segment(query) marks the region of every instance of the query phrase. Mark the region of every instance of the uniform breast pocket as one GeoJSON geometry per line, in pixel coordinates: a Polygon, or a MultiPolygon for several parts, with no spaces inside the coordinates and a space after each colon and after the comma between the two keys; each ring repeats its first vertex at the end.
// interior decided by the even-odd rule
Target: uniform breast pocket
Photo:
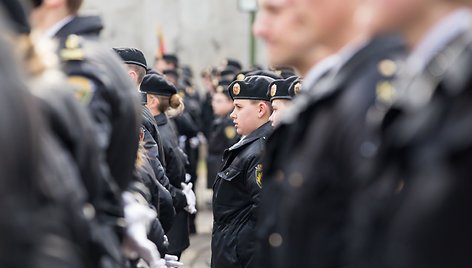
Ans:
{"type": "Polygon", "coordinates": [[[241,170],[233,167],[228,167],[228,168],[218,173],[218,176],[224,180],[229,181],[233,181],[241,172],[241,170]]]}
{"type": "Polygon", "coordinates": [[[236,201],[237,197],[236,196],[239,191],[238,187],[241,187],[241,183],[237,183],[242,180],[237,178],[241,175],[242,170],[232,167],[230,167],[218,173],[218,178],[214,186],[214,190],[216,195],[216,199],[215,201],[219,204],[223,204],[227,205],[232,204],[236,201]]]}

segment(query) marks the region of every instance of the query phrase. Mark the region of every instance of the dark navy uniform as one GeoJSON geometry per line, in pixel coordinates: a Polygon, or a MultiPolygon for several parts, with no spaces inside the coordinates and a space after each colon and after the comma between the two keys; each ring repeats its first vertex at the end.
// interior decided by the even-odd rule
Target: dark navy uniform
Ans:
{"type": "Polygon", "coordinates": [[[449,40],[442,40],[443,45],[419,73],[400,72],[399,81],[395,85],[399,96],[383,118],[381,126],[381,145],[376,160],[370,189],[362,194],[368,195],[360,205],[371,213],[364,213],[364,229],[369,231],[361,257],[356,267],[366,267],[365,264],[380,267],[470,267],[472,263],[470,252],[470,242],[472,238],[472,219],[469,214],[472,202],[470,172],[472,164],[472,129],[471,125],[472,75],[470,65],[472,61],[472,33],[468,30],[459,32],[449,40]],[[376,200],[373,204],[368,200],[376,200]]]}
{"type": "MultiPolygon", "coordinates": [[[[161,114],[154,117],[159,129],[163,143],[164,152],[166,160],[166,174],[174,188],[181,188],[181,183],[185,181],[185,167],[186,155],[180,148],[177,143],[177,138],[175,133],[168,123],[167,115],[161,114]]],[[[170,243],[169,248],[169,252],[178,255],[189,246],[188,214],[184,209],[188,205],[185,196],[179,191],[171,192],[174,199],[174,206],[177,212],[173,225],[168,234],[170,243]]]]}
{"type": "Polygon", "coordinates": [[[98,35],[102,27],[99,17],[76,17],[66,25],[55,35],[60,41],[60,49],[59,54],[62,60],[63,69],[69,77],[71,82],[76,88],[76,95],[83,100],[88,107],[96,123],[99,146],[106,151],[106,160],[113,178],[121,189],[125,189],[131,179],[138,145],[138,134],[140,109],[137,91],[131,82],[119,58],[111,51],[101,46],[98,42],[98,35]]]}
{"type": "MultiPolygon", "coordinates": [[[[156,123],[160,134],[166,163],[165,169],[166,175],[170,181],[169,188],[173,200],[176,213],[172,227],[167,234],[170,243],[169,248],[169,253],[180,256],[181,252],[189,246],[188,217],[188,213],[184,210],[188,206],[186,197],[181,188],[181,183],[185,182],[185,165],[187,158],[185,154],[178,145],[177,137],[174,131],[170,126],[170,121],[165,113],[162,113],[154,117],[156,123]]],[[[141,86],[141,91],[146,93],[167,96],[171,97],[177,93],[176,88],[160,75],[151,73],[146,75],[141,86]]]]}
{"type": "Polygon", "coordinates": [[[223,162],[221,170],[218,174],[214,186],[213,206],[214,220],[212,238],[212,257],[211,266],[216,268],[247,267],[251,266],[254,262],[255,244],[256,209],[259,203],[259,198],[263,168],[262,161],[266,141],[272,130],[270,122],[260,127],[242,140],[224,152],[223,162]]]}
{"type": "MultiPolygon", "coordinates": [[[[255,263],[256,243],[255,230],[257,222],[257,212],[259,201],[260,188],[262,183],[263,169],[262,162],[265,150],[266,141],[272,131],[271,122],[266,122],[224,152],[222,164],[213,187],[213,198],[212,203],[214,220],[212,238],[212,255],[211,266],[215,268],[226,267],[252,267],[255,263]]],[[[257,75],[238,81],[233,81],[226,90],[232,99],[268,102],[271,100],[267,95],[267,87],[275,80],[267,76],[257,75]]],[[[270,111],[268,110],[264,116],[270,116],[270,111]]]]}
{"type": "Polygon", "coordinates": [[[346,238],[346,224],[348,220],[351,196],[357,184],[358,176],[365,165],[363,157],[369,154],[369,147],[364,144],[367,128],[365,124],[367,112],[376,98],[376,88],[390,80],[392,74],[384,74],[379,66],[388,65],[403,48],[401,42],[396,38],[387,37],[374,39],[360,49],[343,65],[339,71],[329,75],[306,94],[295,99],[293,106],[286,119],[274,133],[268,144],[266,167],[260,217],[267,221],[259,227],[261,245],[263,249],[261,258],[269,267],[342,267],[347,265],[345,260],[346,238]]]}
{"type": "MultiPolygon", "coordinates": [[[[157,180],[155,190],[159,190],[159,212],[158,214],[165,232],[169,231],[174,221],[175,211],[173,205],[171,192],[180,191],[171,185],[161,161],[165,159],[161,138],[154,118],[147,108],[148,107],[143,106],[143,121],[142,132],[143,140],[142,138],[143,145],[146,150],[147,161],[152,169],[156,180],[157,180]],[[159,144],[155,141],[159,141],[159,144]]],[[[173,193],[175,197],[183,198],[183,196],[177,193],[173,193]]]]}
{"type": "MultiPolygon", "coordinates": [[[[34,87],[36,96],[30,95],[23,82],[25,77],[17,73],[18,68],[7,43],[1,36],[0,41],[0,65],[2,85],[1,94],[2,123],[3,127],[0,136],[2,150],[0,194],[1,198],[0,212],[3,216],[0,222],[0,235],[3,239],[0,243],[1,258],[0,267],[95,267],[96,263],[91,250],[90,237],[90,221],[95,215],[84,213],[89,207],[93,212],[93,207],[87,204],[87,192],[81,177],[84,165],[79,166],[75,161],[81,150],[70,150],[62,138],[56,137],[54,127],[63,126],[63,120],[77,120],[77,115],[86,115],[84,121],[87,122],[87,113],[70,93],[63,89],[67,87],[61,79],[56,79],[53,85],[49,84],[50,80],[36,77],[34,87]],[[65,103],[75,105],[71,110],[65,103]],[[11,133],[15,133],[15,138],[11,138],[11,133]]],[[[26,60],[30,60],[31,54],[26,55],[26,60]]],[[[87,128],[81,128],[85,133],[87,128]]],[[[73,141],[72,146],[78,145],[73,141]]]]}
{"type": "Polygon", "coordinates": [[[234,126],[233,121],[228,115],[224,117],[216,118],[213,124],[213,129],[209,138],[208,143],[207,174],[207,188],[212,188],[216,177],[222,163],[222,159],[224,151],[229,148],[233,145],[239,140],[241,136],[237,132],[234,126]]]}

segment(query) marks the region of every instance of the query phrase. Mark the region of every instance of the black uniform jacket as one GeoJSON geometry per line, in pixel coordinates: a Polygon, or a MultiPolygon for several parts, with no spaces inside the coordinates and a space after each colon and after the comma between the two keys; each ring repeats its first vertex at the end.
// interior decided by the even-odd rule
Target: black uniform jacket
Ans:
{"type": "Polygon", "coordinates": [[[403,50],[402,41],[393,37],[379,37],[373,39],[359,50],[335,73],[318,82],[314,88],[294,101],[293,108],[279,128],[275,130],[267,146],[266,174],[262,196],[261,213],[261,223],[258,229],[262,250],[260,259],[269,262],[268,267],[345,267],[346,225],[349,212],[350,197],[355,189],[356,180],[364,167],[364,154],[368,153],[369,147],[365,145],[367,112],[377,98],[376,89],[381,85],[390,81],[392,72],[387,75],[379,68],[379,63],[393,60],[403,50]]]}
{"type": "Polygon", "coordinates": [[[381,145],[377,155],[371,188],[363,195],[368,194],[361,206],[369,209],[370,213],[362,215],[365,224],[363,229],[371,231],[356,267],[415,267],[471,267],[470,243],[472,236],[470,211],[472,202],[472,182],[470,178],[472,163],[472,74],[470,66],[472,59],[472,36],[470,30],[458,35],[436,54],[422,72],[412,77],[409,73],[400,73],[398,81],[398,98],[385,115],[382,125],[381,145]]]}
{"type": "Polygon", "coordinates": [[[162,226],[166,232],[171,228],[175,214],[172,196],[170,192],[179,191],[170,184],[169,180],[166,175],[165,170],[160,159],[164,160],[164,155],[161,138],[157,128],[157,125],[154,118],[147,107],[143,106],[142,138],[142,142],[146,152],[147,161],[152,169],[154,177],[157,181],[155,190],[159,191],[159,209],[158,207],[159,216],[162,226]],[[158,140],[160,144],[157,143],[158,140]]]}
{"type": "Polygon", "coordinates": [[[115,53],[98,43],[98,35],[102,27],[99,17],[75,17],[59,31],[56,35],[60,42],[59,54],[61,58],[63,69],[76,89],[76,94],[88,107],[96,123],[98,145],[106,151],[106,160],[113,178],[121,189],[126,189],[132,177],[138,144],[140,113],[141,109],[136,86],[132,84],[121,61],[115,53]]]}
{"type": "Polygon", "coordinates": [[[214,221],[212,239],[212,256],[211,265],[216,268],[247,267],[251,266],[254,261],[255,247],[255,240],[254,231],[256,223],[256,215],[255,211],[259,204],[259,199],[260,187],[263,169],[262,163],[262,159],[267,138],[272,131],[271,123],[269,122],[260,127],[252,133],[230,148],[225,151],[221,170],[218,174],[214,187],[213,204],[214,221]]]}
{"type": "Polygon", "coordinates": [[[180,148],[177,143],[177,137],[173,129],[170,127],[168,117],[164,114],[154,116],[161,136],[166,162],[166,174],[170,181],[171,187],[175,189],[170,191],[173,196],[174,204],[177,213],[172,227],[167,234],[170,242],[169,249],[169,253],[178,254],[189,246],[188,214],[184,209],[187,205],[186,196],[182,194],[180,184],[185,181],[185,167],[186,155],[180,148]]]}

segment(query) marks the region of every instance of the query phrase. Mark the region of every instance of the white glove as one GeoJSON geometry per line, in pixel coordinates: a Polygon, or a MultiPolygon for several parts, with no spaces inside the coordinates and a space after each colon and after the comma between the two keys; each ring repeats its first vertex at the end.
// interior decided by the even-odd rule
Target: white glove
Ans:
{"type": "Polygon", "coordinates": [[[167,268],[173,268],[182,267],[183,265],[183,263],[179,262],[177,256],[171,255],[166,254],[164,260],[165,260],[165,264],[167,268]]]}
{"type": "Polygon", "coordinates": [[[134,198],[132,194],[128,192],[124,192],[122,195],[124,206],[124,214],[127,225],[126,229],[125,238],[123,244],[123,253],[129,258],[134,259],[140,257],[149,264],[150,268],[166,268],[165,263],[162,259],[155,244],[147,238],[147,229],[151,222],[151,221],[155,219],[157,215],[155,211],[146,206],[139,204],[134,198]]]}
{"type": "Polygon", "coordinates": [[[182,188],[182,192],[185,194],[187,201],[187,207],[185,207],[185,210],[191,214],[196,214],[197,211],[196,206],[196,198],[195,194],[192,189],[193,184],[191,183],[187,184],[183,183],[181,183],[182,188]]]}
{"type": "Polygon", "coordinates": [[[196,136],[194,137],[192,137],[189,142],[190,142],[190,144],[191,148],[195,149],[196,147],[197,149],[200,144],[200,141],[198,137],[196,136]]]}
{"type": "Polygon", "coordinates": [[[185,178],[185,183],[189,183],[192,177],[189,173],[186,173],[185,178]]]}

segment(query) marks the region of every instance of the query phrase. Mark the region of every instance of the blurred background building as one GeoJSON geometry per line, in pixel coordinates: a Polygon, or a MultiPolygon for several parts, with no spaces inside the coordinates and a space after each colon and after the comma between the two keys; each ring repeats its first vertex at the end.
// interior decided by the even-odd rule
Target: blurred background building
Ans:
{"type": "MultiPolygon", "coordinates": [[[[219,65],[225,57],[239,59],[246,68],[250,66],[251,40],[251,13],[239,9],[238,0],[85,0],[81,13],[86,14],[100,15],[104,21],[105,29],[102,34],[103,40],[111,47],[136,47],[145,53],[149,65],[154,65],[156,52],[159,47],[158,29],[160,29],[161,36],[167,53],[176,53],[179,57],[181,63],[190,65],[197,74],[206,67],[219,65]]],[[[255,63],[265,66],[266,62],[263,44],[260,40],[256,40],[255,49],[255,63]]]]}

